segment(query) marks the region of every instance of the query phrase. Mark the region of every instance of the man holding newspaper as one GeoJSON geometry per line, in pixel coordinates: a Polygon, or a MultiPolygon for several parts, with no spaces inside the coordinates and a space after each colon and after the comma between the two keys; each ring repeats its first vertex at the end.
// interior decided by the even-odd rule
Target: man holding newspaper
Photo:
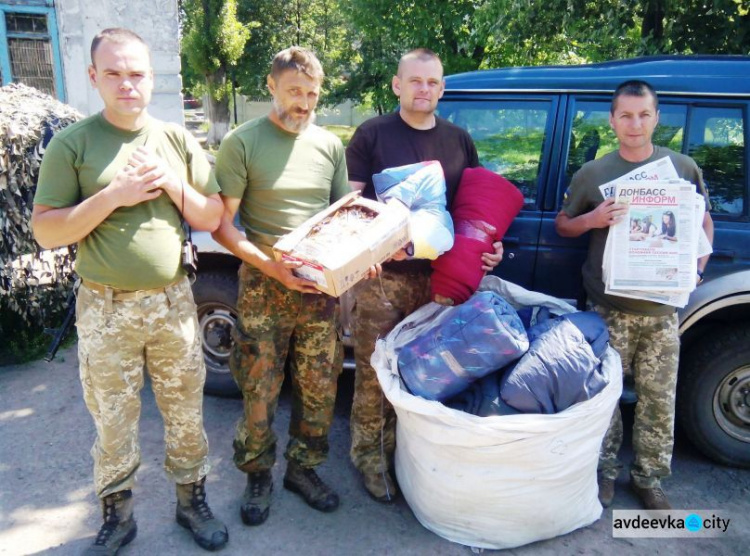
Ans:
{"type": "MultiPolygon", "coordinates": [[[[590,230],[589,252],[582,271],[588,309],[597,311],[608,323],[611,345],[621,354],[624,376],[632,376],[637,396],[633,435],[634,462],[631,468],[631,487],[647,509],[671,509],[660,481],[669,475],[673,443],[675,397],[679,351],[677,307],[685,304],[690,291],[702,282],[713,238],[713,224],[708,210],[710,206],[700,170],[691,158],[652,143],[652,136],[659,119],[658,98],[652,87],[643,81],[628,81],[618,87],[613,96],[609,121],[619,143],[618,150],[586,164],[574,175],[555,223],[557,232],[563,237],[577,237],[590,230]],[[631,224],[634,220],[668,221],[663,233],[634,235],[631,224]],[[696,202],[696,191],[702,202],[696,202]]],[[[623,427],[620,412],[617,407],[602,445],[599,466],[599,499],[606,508],[613,502],[616,478],[622,465],[616,457],[622,442],[623,427]]]]}

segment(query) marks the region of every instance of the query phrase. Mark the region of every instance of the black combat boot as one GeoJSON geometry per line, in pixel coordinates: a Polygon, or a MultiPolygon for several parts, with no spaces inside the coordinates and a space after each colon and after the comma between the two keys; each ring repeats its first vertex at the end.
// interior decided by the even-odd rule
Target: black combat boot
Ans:
{"type": "Polygon", "coordinates": [[[247,525],[253,526],[262,524],[268,518],[271,500],[271,495],[273,488],[272,476],[270,470],[249,473],[247,477],[247,485],[243,494],[242,504],[240,510],[242,521],[247,525]]]}
{"type": "Polygon", "coordinates": [[[196,543],[206,550],[217,550],[225,546],[228,540],[228,534],[226,526],[219,520],[214,517],[211,510],[206,501],[205,484],[205,477],[196,482],[183,485],[176,485],[177,495],[176,520],[178,524],[190,530],[196,543]]]}
{"type": "Polygon", "coordinates": [[[118,553],[119,548],[128,544],[137,536],[137,526],[133,514],[133,502],[131,489],[107,495],[101,502],[104,522],[101,527],[94,543],[83,552],[84,556],[91,556],[100,555],[113,556],[118,553]]]}

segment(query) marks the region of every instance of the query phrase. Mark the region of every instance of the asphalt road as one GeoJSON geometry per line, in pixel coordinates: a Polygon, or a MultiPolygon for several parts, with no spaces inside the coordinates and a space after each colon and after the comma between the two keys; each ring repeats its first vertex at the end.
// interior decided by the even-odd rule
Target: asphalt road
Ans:
{"type": "MultiPolygon", "coordinates": [[[[62,351],[55,362],[0,367],[0,555],[40,554],[77,555],[93,540],[101,519],[92,484],[89,450],[95,436],[92,423],[81,397],[75,347],[62,351]]],[[[348,416],[351,403],[352,379],[350,373],[341,378],[329,461],[320,468],[321,476],[335,486],[343,501],[339,511],[326,515],[308,508],[300,498],[280,487],[285,467],[282,457],[273,472],[276,486],[270,518],[263,526],[251,528],[242,525],[238,510],[245,479],[232,465],[231,441],[235,423],[241,412],[241,401],[234,399],[205,398],[205,418],[213,468],[206,488],[213,511],[228,524],[231,539],[221,555],[262,554],[348,555],[352,554],[471,555],[470,549],[441,538],[421,526],[403,500],[391,506],[378,505],[367,497],[349,460],[348,416]]],[[[502,552],[514,555],[618,554],[707,554],[716,555],[747,554],[750,537],[750,471],[717,466],[696,452],[678,435],[671,479],[664,484],[674,506],[687,509],[720,509],[733,519],[727,535],[711,539],[612,539],[612,510],[606,510],[595,524],[567,535],[502,552]]],[[[174,521],[174,489],[162,472],[163,449],[161,420],[148,385],[144,391],[141,427],[142,462],[135,494],[139,532],[136,540],[119,553],[125,555],[205,554],[174,521]]],[[[624,472],[618,484],[614,508],[639,509],[638,503],[628,489],[624,472]]],[[[275,426],[284,445],[289,412],[289,399],[285,390],[275,426]]]]}

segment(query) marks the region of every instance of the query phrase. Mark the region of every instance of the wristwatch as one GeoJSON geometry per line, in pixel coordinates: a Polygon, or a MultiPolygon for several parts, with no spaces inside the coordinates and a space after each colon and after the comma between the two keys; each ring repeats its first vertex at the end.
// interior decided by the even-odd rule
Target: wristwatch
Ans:
{"type": "Polygon", "coordinates": [[[697,270],[697,274],[699,278],[698,283],[698,284],[702,284],[704,280],[704,275],[703,271],[699,270],[697,270]]]}

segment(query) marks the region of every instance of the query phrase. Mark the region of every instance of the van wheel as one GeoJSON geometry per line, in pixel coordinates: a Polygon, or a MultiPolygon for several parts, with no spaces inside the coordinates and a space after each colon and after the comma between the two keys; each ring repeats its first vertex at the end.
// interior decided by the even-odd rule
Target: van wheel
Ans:
{"type": "Polygon", "coordinates": [[[204,390],[205,394],[227,397],[235,397],[241,395],[229,370],[229,360],[232,344],[231,333],[237,318],[236,308],[238,285],[237,274],[230,272],[199,272],[192,289],[197,306],[199,326],[207,372],[204,390]]]}
{"type": "Polygon", "coordinates": [[[727,326],[716,328],[686,353],[678,382],[678,413],[681,426],[697,448],[709,457],[721,463],[739,467],[750,467],[750,325],[737,326],[727,326]]]}

